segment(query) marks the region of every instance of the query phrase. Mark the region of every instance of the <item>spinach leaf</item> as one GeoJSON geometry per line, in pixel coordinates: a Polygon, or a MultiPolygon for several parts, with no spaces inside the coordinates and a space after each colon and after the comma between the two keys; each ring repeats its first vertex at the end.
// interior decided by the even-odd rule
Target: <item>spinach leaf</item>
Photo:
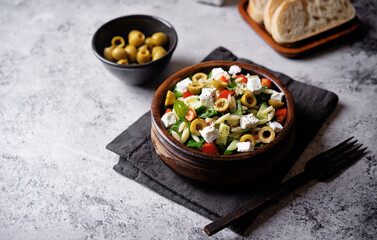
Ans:
{"type": "Polygon", "coordinates": [[[189,109],[187,105],[183,102],[179,100],[175,100],[174,103],[173,108],[175,112],[180,118],[185,117],[188,113],[189,109]]]}
{"type": "Polygon", "coordinates": [[[170,132],[171,134],[171,130],[172,130],[178,133],[179,128],[182,122],[186,122],[188,125],[189,126],[190,126],[190,122],[188,122],[186,118],[183,117],[181,118],[174,123],[170,128],[170,132]]]}
{"type": "Polygon", "coordinates": [[[215,110],[208,110],[210,109],[207,110],[203,113],[198,116],[200,118],[207,118],[217,115],[217,111],[215,110]]]}
{"type": "Polygon", "coordinates": [[[254,149],[258,149],[263,147],[265,144],[263,143],[259,143],[255,145],[254,148],[254,149]]]}
{"type": "Polygon", "coordinates": [[[237,107],[235,112],[233,113],[236,115],[241,116],[242,114],[242,105],[241,100],[237,100],[237,107]]]}
{"type": "Polygon", "coordinates": [[[180,92],[176,90],[173,91],[176,97],[176,99],[183,96],[183,93],[180,92]]]}
{"type": "Polygon", "coordinates": [[[197,148],[201,148],[201,147],[205,140],[203,139],[205,138],[200,138],[200,142],[196,142],[193,138],[189,138],[191,139],[188,141],[186,145],[187,145],[187,147],[197,148]]]}
{"type": "Polygon", "coordinates": [[[229,144],[235,139],[233,137],[229,137],[228,135],[227,140],[227,141],[226,145],[229,146],[229,144]]]}
{"type": "Polygon", "coordinates": [[[220,154],[224,154],[224,153],[226,150],[226,146],[221,144],[216,144],[217,150],[218,148],[218,153],[220,154]]]}
{"type": "Polygon", "coordinates": [[[211,71],[208,76],[208,78],[209,80],[212,76],[212,71],[211,71]]]}
{"type": "Polygon", "coordinates": [[[201,105],[201,106],[195,109],[196,114],[199,115],[200,115],[204,112],[205,112],[206,109],[204,105],[201,105]]]}
{"type": "Polygon", "coordinates": [[[227,89],[229,90],[233,90],[236,86],[237,88],[237,83],[236,82],[232,80],[232,82],[227,85],[227,89]]]}
{"type": "Polygon", "coordinates": [[[231,155],[235,153],[237,151],[235,150],[224,150],[226,151],[222,154],[225,155],[231,155]]]}

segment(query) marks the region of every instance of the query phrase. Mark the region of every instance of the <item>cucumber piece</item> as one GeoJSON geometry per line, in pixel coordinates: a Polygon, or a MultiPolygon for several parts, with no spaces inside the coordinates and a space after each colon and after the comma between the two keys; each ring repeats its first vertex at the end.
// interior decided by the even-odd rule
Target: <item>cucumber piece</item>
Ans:
{"type": "Polygon", "coordinates": [[[198,102],[199,96],[194,95],[192,96],[191,96],[186,99],[184,99],[184,101],[189,107],[194,109],[200,106],[201,104],[199,100],[198,102]]]}
{"type": "Polygon", "coordinates": [[[240,141],[237,140],[233,140],[229,145],[226,150],[227,151],[236,151],[237,149],[237,143],[240,141]]]}
{"type": "Polygon", "coordinates": [[[261,113],[268,107],[269,107],[267,103],[263,102],[265,103],[262,103],[260,107],[258,112],[257,113],[256,117],[259,119],[268,119],[268,113],[261,113]]]}
{"type": "Polygon", "coordinates": [[[230,132],[230,127],[227,125],[223,123],[221,123],[219,129],[219,136],[216,140],[216,144],[222,145],[226,145],[228,136],[230,132]]]}
{"type": "Polygon", "coordinates": [[[227,119],[229,120],[226,120],[228,124],[228,125],[233,126],[235,126],[239,124],[239,119],[231,120],[227,119]]]}
{"type": "Polygon", "coordinates": [[[237,143],[240,141],[236,140],[233,140],[229,145],[226,150],[225,149],[224,155],[230,155],[236,153],[237,149],[237,143]]]}

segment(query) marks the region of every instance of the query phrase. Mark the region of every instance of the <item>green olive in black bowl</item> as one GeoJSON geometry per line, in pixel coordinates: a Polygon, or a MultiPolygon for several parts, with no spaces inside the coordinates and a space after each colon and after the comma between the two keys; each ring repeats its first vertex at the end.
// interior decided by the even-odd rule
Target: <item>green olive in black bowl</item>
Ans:
{"type": "MultiPolygon", "coordinates": [[[[128,15],[110,21],[101,26],[95,33],[92,40],[92,47],[95,55],[103,64],[108,71],[113,75],[129,84],[139,84],[154,80],[156,76],[160,74],[166,67],[170,61],[171,57],[177,46],[178,38],[176,31],[170,23],[158,17],[147,15],[128,15]],[[129,50],[135,52],[131,49],[127,49],[128,35],[131,31],[136,29],[147,37],[160,32],[165,34],[167,38],[166,41],[159,39],[158,40],[163,42],[166,53],[162,57],[155,60],[146,62],[141,64],[118,64],[115,57],[115,61],[110,61],[105,58],[104,54],[108,54],[113,52],[113,49],[104,50],[110,46],[113,38],[116,36],[122,36],[126,41],[124,48],[128,54],[129,50]]],[[[123,54],[123,51],[119,51],[118,54],[123,54]]],[[[152,60],[152,54],[150,51],[151,60],[152,60]]],[[[121,42],[117,43],[118,44],[124,44],[121,42]]],[[[145,57],[144,55],[140,57],[145,57]]]]}

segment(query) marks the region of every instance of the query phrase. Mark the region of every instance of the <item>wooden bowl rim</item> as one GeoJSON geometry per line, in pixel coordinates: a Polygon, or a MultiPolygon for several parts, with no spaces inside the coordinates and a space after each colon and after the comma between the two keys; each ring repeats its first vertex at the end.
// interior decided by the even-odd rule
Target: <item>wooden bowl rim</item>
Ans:
{"type": "Polygon", "coordinates": [[[294,100],[288,88],[275,76],[270,72],[262,68],[252,64],[232,61],[209,61],[189,66],[177,72],[164,81],[157,90],[154,96],[151,107],[151,120],[159,134],[172,146],[184,154],[197,159],[203,159],[212,161],[234,161],[248,159],[252,158],[264,153],[280,143],[290,132],[293,129],[295,116],[294,107],[294,100]],[[262,148],[246,153],[239,153],[231,155],[217,155],[207,154],[192,148],[190,148],[179,142],[170,135],[163,123],[161,119],[161,106],[163,106],[167,91],[168,90],[172,90],[175,84],[179,81],[197,72],[201,72],[202,69],[220,67],[230,69],[228,68],[233,65],[238,65],[242,70],[244,72],[254,73],[267,78],[271,79],[277,88],[284,93],[286,101],[287,111],[287,116],[282,130],[275,139],[262,148]]]}

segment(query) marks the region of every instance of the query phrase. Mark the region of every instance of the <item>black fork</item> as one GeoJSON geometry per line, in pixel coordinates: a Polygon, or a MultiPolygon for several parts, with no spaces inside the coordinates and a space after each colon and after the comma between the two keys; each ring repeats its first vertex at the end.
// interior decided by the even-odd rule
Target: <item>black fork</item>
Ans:
{"type": "Polygon", "coordinates": [[[334,147],[316,156],[307,162],[305,166],[305,170],[288,180],[274,188],[260,194],[260,197],[256,200],[247,203],[227,214],[223,216],[204,227],[204,231],[210,236],[214,234],[228,226],[244,216],[255,213],[284,194],[314,179],[321,181],[325,181],[356,161],[364,154],[367,148],[366,147],[361,149],[362,144],[357,144],[357,140],[353,140],[353,136],[334,147]]]}

